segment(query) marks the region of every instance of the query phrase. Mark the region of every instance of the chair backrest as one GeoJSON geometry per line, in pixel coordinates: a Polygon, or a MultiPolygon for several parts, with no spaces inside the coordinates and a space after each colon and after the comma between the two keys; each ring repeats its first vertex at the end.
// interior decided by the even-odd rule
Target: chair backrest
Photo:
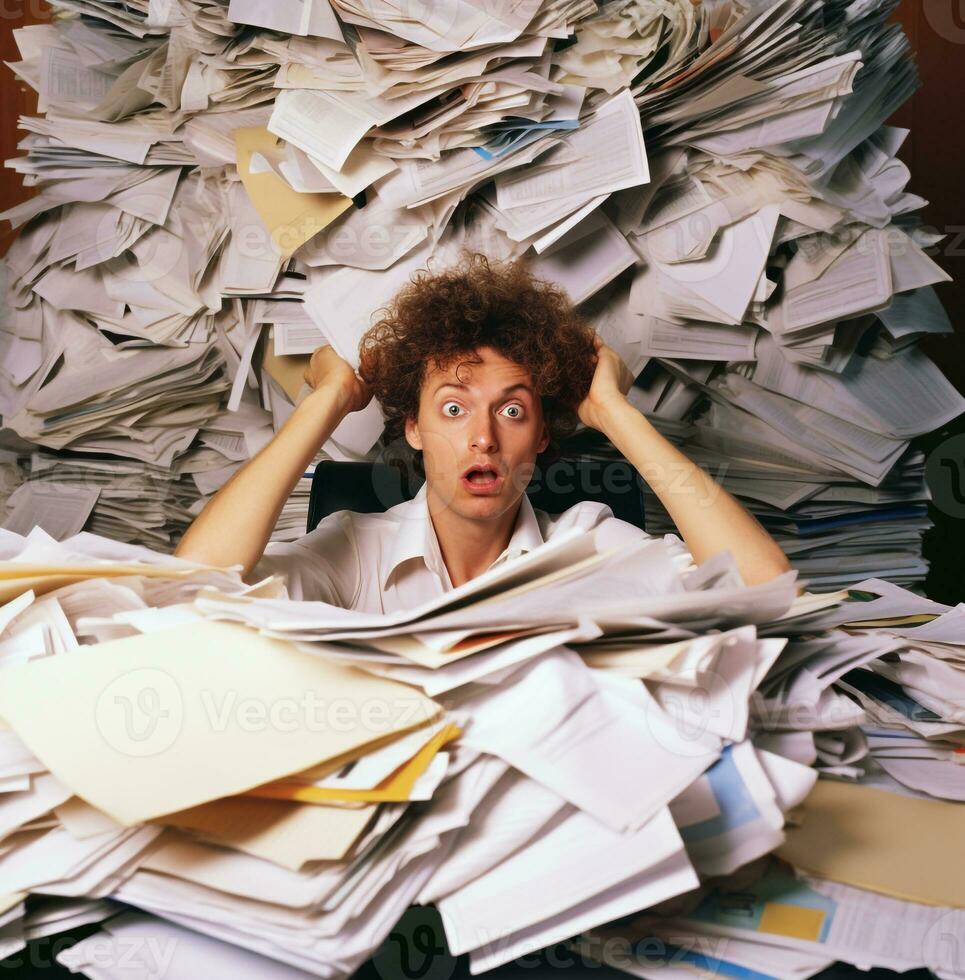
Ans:
{"type": "MultiPolygon", "coordinates": [[[[537,466],[526,492],[533,507],[554,514],[562,513],[581,500],[599,501],[609,505],[617,517],[645,530],[643,486],[640,476],[627,460],[559,459],[545,466],[545,473],[537,466]]],[[[340,510],[350,510],[361,513],[381,512],[416,495],[424,481],[417,473],[402,466],[379,462],[344,462],[325,460],[316,466],[312,483],[307,530],[312,531],[325,516],[340,510]]]]}

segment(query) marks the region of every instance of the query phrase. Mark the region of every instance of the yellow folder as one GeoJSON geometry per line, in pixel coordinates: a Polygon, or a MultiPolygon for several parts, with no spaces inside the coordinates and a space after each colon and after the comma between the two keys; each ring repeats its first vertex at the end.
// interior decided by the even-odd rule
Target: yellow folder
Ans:
{"type": "Polygon", "coordinates": [[[250,790],[243,795],[297,801],[305,803],[328,804],[340,802],[403,802],[408,800],[418,779],[428,768],[432,761],[444,745],[459,737],[461,731],[456,725],[448,725],[442,729],[416,753],[411,760],[400,767],[372,790],[349,790],[309,786],[289,780],[281,780],[250,790]]]}

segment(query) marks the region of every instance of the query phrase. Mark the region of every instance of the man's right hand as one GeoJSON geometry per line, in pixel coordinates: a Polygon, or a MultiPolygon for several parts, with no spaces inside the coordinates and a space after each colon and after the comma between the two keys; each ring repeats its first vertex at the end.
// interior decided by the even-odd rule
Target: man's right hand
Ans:
{"type": "Polygon", "coordinates": [[[304,373],[304,380],[315,390],[327,389],[340,394],[346,407],[346,415],[366,408],[372,396],[372,391],[353,369],[350,364],[337,354],[330,344],[324,344],[314,350],[304,373]]]}
{"type": "Polygon", "coordinates": [[[241,564],[245,581],[264,553],[286,501],[319,451],[348,413],[365,409],[372,397],[372,391],[346,362],[327,344],[314,351],[302,377],[315,391],[297,405],[273,438],[237,470],[208,502],[179,542],[175,556],[199,563],[222,567],[241,564]]]}

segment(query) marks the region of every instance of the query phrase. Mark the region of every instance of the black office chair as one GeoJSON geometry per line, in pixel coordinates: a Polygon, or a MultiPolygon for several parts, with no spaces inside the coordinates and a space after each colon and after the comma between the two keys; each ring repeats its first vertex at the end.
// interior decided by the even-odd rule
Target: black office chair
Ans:
{"type": "MultiPolygon", "coordinates": [[[[562,459],[547,464],[545,474],[538,465],[526,490],[533,507],[554,514],[562,513],[581,500],[594,500],[608,504],[616,517],[645,530],[643,481],[627,460],[562,459]]],[[[388,461],[358,462],[322,461],[317,465],[312,482],[307,530],[311,532],[326,515],[345,509],[363,513],[382,512],[405,500],[412,499],[425,481],[405,460],[396,458],[388,461]]]]}

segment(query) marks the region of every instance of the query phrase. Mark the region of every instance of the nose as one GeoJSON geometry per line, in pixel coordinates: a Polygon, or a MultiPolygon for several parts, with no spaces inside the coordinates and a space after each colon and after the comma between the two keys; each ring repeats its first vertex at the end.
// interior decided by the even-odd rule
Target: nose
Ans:
{"type": "Polygon", "coordinates": [[[476,431],[473,435],[471,441],[471,446],[474,452],[484,452],[491,451],[496,448],[496,444],[493,425],[491,420],[487,417],[477,425],[476,431]]]}

